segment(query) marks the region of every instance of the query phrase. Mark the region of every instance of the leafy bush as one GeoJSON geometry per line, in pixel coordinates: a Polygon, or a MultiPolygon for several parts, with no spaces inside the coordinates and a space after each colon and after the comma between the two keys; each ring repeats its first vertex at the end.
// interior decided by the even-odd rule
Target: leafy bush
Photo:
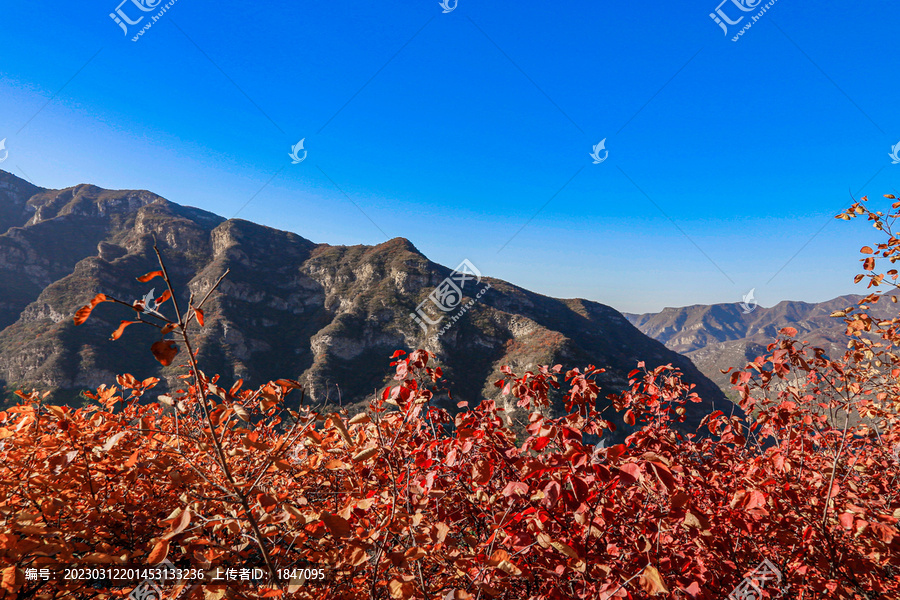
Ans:
{"type": "MultiPolygon", "coordinates": [[[[452,415],[431,403],[442,375],[425,350],[393,354],[394,382],[361,414],[322,414],[288,407],[286,396],[303,392],[297,381],[277,380],[250,391],[239,381],[228,387],[199,370],[191,340],[193,323],[203,326],[203,302],[178,305],[161,257],[161,269],[138,279],[163,278],[169,286],[163,296],[129,303],[99,295],[75,315],[78,325],[102,302],[120,302],[137,314],[112,334],[117,339],[133,323],[158,327],[161,337],[151,350],[163,365],[185,356],[184,387],[171,395],[148,398],[158,381],[125,375],[89,394],[96,405],[77,409],[45,404],[41,394],[19,392],[20,404],[0,414],[0,518],[0,598],[125,598],[131,589],[82,580],[63,580],[59,569],[68,566],[150,565],[260,567],[268,574],[295,567],[323,566],[326,582],[271,580],[262,584],[182,583],[164,588],[168,598],[376,598],[479,599],[742,598],[900,598],[898,424],[900,318],[874,323],[865,310],[883,296],[872,293],[857,306],[833,315],[847,322],[849,350],[837,360],[795,339],[796,331],[786,327],[763,355],[731,375],[752,425],[718,411],[703,420],[704,435],[680,435],[673,426],[698,397],[671,366],[631,371],[629,389],[609,397],[628,423],[642,425],[625,443],[606,448],[585,443],[612,427],[595,408],[600,394],[594,366],[564,372],[560,365],[518,375],[506,368],[497,388],[531,411],[527,438],[519,445],[493,400],[452,415]],[[564,387],[567,414],[555,419],[541,414],[550,390],[564,387]],[[767,560],[771,576],[753,579],[759,594],[737,596],[749,585],[743,577],[767,560]],[[52,568],[50,580],[27,578],[28,569],[52,568]],[[170,307],[176,318],[163,317],[162,306],[170,307]]],[[[855,203],[840,219],[866,214],[890,240],[862,252],[871,287],[897,281],[897,270],[875,275],[875,258],[898,260],[900,244],[889,229],[900,213],[883,216],[855,203]]]]}

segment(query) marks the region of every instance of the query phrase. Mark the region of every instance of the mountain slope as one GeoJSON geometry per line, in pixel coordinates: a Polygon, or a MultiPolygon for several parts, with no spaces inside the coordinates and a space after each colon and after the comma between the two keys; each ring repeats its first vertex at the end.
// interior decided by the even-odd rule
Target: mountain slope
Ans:
{"type": "Polygon", "coordinates": [[[641,333],[614,309],[595,302],[549,298],[485,276],[478,286],[492,285],[442,337],[433,337],[447,320],[425,333],[410,316],[431,291],[449,276],[452,270],[429,261],[408,240],[397,238],[376,246],[332,246],[314,243],[297,235],[241,220],[228,220],[201,210],[177,205],[147,191],[109,191],[85,184],[63,190],[41,190],[0,171],[0,188],[6,192],[0,213],[7,230],[0,235],[0,380],[6,394],[20,387],[54,390],[60,396],[74,397],[79,390],[113,383],[116,373],[162,377],[165,386],[177,383],[178,368],[163,368],[148,354],[157,330],[132,326],[118,343],[109,340],[110,332],[131,315],[122,306],[102,305],[85,325],[73,327],[72,313],[99,291],[128,301],[145,296],[151,286],[137,283],[134,276],[155,269],[154,238],[163,252],[177,288],[201,297],[227,268],[230,272],[206,308],[206,326],[197,333],[201,362],[208,373],[220,373],[226,382],[241,378],[254,386],[276,377],[291,377],[305,384],[308,402],[358,407],[389,380],[388,356],[395,350],[423,347],[437,356],[454,397],[444,403],[454,409],[457,401],[499,396],[493,382],[501,378],[499,368],[506,364],[519,373],[542,364],[562,363],[566,368],[595,364],[609,369],[601,381],[605,394],[624,388],[628,372],[642,359],[650,366],[671,363],[682,369],[706,402],[690,407],[689,422],[694,425],[724,395],[690,361],[641,333]]]}
{"type": "MultiPolygon", "coordinates": [[[[721,370],[731,367],[739,367],[765,353],[765,349],[783,327],[791,326],[797,329],[799,339],[823,348],[830,354],[839,355],[846,347],[846,326],[842,319],[830,316],[833,312],[857,305],[860,295],[845,295],[820,303],[810,303],[795,301],[784,301],[770,308],[759,307],[747,314],[736,304],[696,305],[679,308],[666,308],[659,313],[625,314],[626,318],[647,335],[663,343],[669,348],[686,356],[730,397],[734,397],[730,389],[730,375],[721,374],[721,370]]],[[[892,318],[898,311],[897,305],[890,302],[880,302],[871,307],[871,315],[881,318],[892,318]]]]}

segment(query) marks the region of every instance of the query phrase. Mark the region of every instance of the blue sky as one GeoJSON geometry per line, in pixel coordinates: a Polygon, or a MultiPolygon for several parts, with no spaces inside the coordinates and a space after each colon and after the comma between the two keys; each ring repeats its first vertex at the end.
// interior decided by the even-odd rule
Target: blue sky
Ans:
{"type": "Polygon", "coordinates": [[[446,15],[437,1],[360,3],[341,0],[255,3],[179,0],[134,43],[130,38],[151,19],[130,1],[120,7],[131,20],[146,15],[126,36],[110,17],[119,0],[80,3],[4,3],[0,9],[0,133],[10,154],[0,167],[48,188],[88,182],[107,188],[146,188],[176,202],[289,230],[315,241],[333,244],[376,244],[402,235],[433,260],[453,268],[466,257],[484,273],[548,295],[592,299],[632,313],[697,303],[736,302],[753,287],[763,307],[785,299],[819,301],[853,291],[859,246],[879,239],[867,224],[832,219],[857,194],[877,199],[900,188],[900,169],[887,155],[900,140],[896,38],[900,6],[886,1],[840,5],[778,0],[734,43],[730,37],[766,4],[744,13],[730,0],[720,9],[733,20],[746,16],[726,37],[710,17],[717,0],[674,3],[545,2],[485,3],[463,0],[446,15]],[[294,166],[287,153],[303,137],[307,159],[294,166]],[[605,137],[608,159],[596,165],[588,154],[605,137]]]}

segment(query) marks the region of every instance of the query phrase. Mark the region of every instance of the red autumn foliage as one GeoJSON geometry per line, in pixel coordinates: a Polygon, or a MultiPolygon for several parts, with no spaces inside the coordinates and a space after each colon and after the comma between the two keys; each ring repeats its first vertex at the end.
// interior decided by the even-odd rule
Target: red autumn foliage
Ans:
{"type": "MultiPolygon", "coordinates": [[[[755,580],[761,592],[746,598],[860,599],[900,597],[899,465],[900,319],[875,322],[865,311],[883,296],[872,294],[857,306],[833,315],[847,322],[848,351],[837,358],[795,339],[796,330],[786,327],[763,355],[731,375],[750,422],[719,412],[705,418],[702,434],[681,434],[676,426],[696,396],[671,366],[632,370],[628,390],[607,397],[640,429],[621,444],[606,448],[591,442],[611,426],[596,408],[602,393],[594,378],[602,370],[546,367],[519,375],[506,368],[496,387],[531,412],[525,439],[519,441],[493,399],[453,416],[433,403],[442,374],[426,351],[394,352],[395,381],[362,414],[318,414],[307,408],[292,410],[285,397],[303,387],[284,378],[250,391],[239,381],[228,388],[199,370],[189,331],[193,317],[203,326],[202,303],[182,314],[169,288],[176,319],[106,296],[77,313],[76,324],[83,322],[97,303],[110,300],[135,310],[139,322],[161,329],[154,356],[172,362],[177,340],[187,360],[183,389],[150,399],[156,380],[124,375],[91,395],[96,405],[77,409],[48,405],[40,395],[19,393],[23,402],[0,415],[0,519],[0,598],[126,598],[131,588],[111,588],[81,580],[27,578],[28,569],[173,563],[201,568],[255,566],[271,572],[310,565],[324,567],[325,583],[274,580],[258,586],[214,583],[168,585],[166,598],[349,598],[498,599],[727,598],[764,559],[778,570],[779,579],[755,580]],[[563,387],[566,416],[546,417],[550,391],[563,387]]],[[[872,260],[900,258],[900,241],[889,230],[899,213],[883,217],[856,204],[840,218],[866,214],[890,240],[862,251],[872,260]]],[[[870,287],[897,280],[897,270],[877,275],[866,261],[870,287]]],[[[143,278],[168,277],[163,267],[143,278]]]]}

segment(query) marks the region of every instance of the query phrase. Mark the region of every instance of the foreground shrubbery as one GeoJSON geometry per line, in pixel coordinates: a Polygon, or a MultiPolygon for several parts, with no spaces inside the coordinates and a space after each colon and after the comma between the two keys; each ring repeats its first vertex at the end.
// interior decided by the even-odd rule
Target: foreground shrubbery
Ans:
{"type": "MultiPolygon", "coordinates": [[[[849,350],[835,359],[794,339],[796,332],[787,327],[764,355],[732,375],[752,424],[749,430],[738,417],[717,413],[704,420],[704,436],[681,436],[674,426],[695,396],[670,367],[633,370],[630,390],[610,397],[627,422],[642,425],[624,444],[602,449],[586,444],[610,426],[595,408],[601,396],[594,367],[565,372],[558,366],[518,375],[507,370],[497,386],[532,412],[526,439],[518,445],[496,403],[488,400],[453,417],[431,402],[441,374],[424,350],[394,354],[395,381],[362,415],[322,414],[290,409],[285,397],[303,393],[298,383],[283,379],[249,391],[239,382],[227,388],[198,369],[188,331],[194,320],[203,325],[202,303],[178,307],[170,289],[160,298],[127,305],[161,330],[162,338],[151,350],[164,365],[186,356],[185,388],[169,396],[147,397],[158,380],[120,376],[117,387],[97,389],[94,407],[78,409],[46,405],[38,394],[20,394],[23,402],[0,415],[0,520],[0,598],[108,598],[128,596],[129,588],[104,590],[76,581],[26,579],[26,569],[96,564],[244,565],[274,569],[313,564],[326,567],[327,585],[270,585],[259,589],[213,584],[165,588],[166,597],[224,597],[490,599],[726,598],[763,559],[779,570],[781,580],[759,581],[762,598],[900,598],[898,422],[900,319],[874,323],[864,309],[880,296],[870,295],[859,308],[836,315],[847,321],[849,350]],[[564,388],[567,415],[555,419],[540,415],[552,389],[564,388]],[[169,324],[159,313],[169,301],[176,316],[169,324]]],[[[864,248],[871,287],[897,278],[897,271],[874,274],[876,255],[893,262],[900,256],[890,225],[898,214],[883,217],[856,204],[842,218],[865,214],[890,238],[876,249],[864,248]]],[[[115,300],[100,295],[75,318],[82,323],[98,303],[115,300]]],[[[169,279],[163,268],[140,279],[169,279]]]]}

